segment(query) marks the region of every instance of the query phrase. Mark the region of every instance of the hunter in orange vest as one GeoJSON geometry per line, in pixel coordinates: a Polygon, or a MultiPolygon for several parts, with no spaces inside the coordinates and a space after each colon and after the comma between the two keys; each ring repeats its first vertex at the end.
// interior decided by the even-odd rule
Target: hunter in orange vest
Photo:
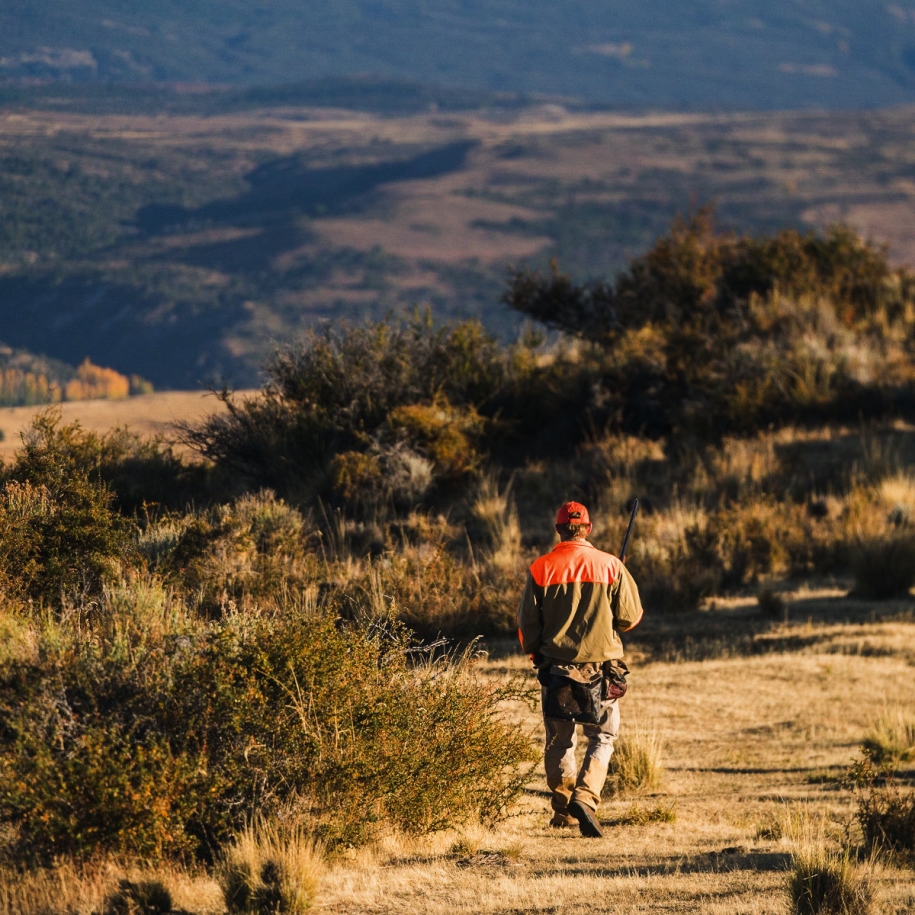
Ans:
{"type": "Polygon", "coordinates": [[[577,502],[565,502],[558,511],[555,525],[561,541],[548,553],[531,564],[518,614],[519,635],[523,650],[532,657],[541,683],[546,737],[544,759],[553,812],[551,827],[578,826],[583,837],[599,837],[603,834],[595,815],[619,728],[618,698],[625,690],[624,648],[618,633],[632,629],[641,619],[643,612],[636,583],[620,559],[595,547],[586,539],[592,528],[587,507],[577,502]],[[581,722],[588,745],[581,768],[575,762],[576,725],[581,722]]]}

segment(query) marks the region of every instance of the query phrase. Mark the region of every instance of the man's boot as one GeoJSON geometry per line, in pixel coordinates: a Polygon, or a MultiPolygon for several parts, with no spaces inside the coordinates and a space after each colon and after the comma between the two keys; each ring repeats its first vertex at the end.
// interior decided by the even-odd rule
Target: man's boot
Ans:
{"type": "Polygon", "coordinates": [[[577,820],[570,815],[567,811],[555,811],[549,823],[550,828],[571,828],[577,826],[577,820]]]}
{"type": "Polygon", "coordinates": [[[603,836],[600,826],[593,812],[587,806],[580,802],[574,800],[569,803],[568,808],[568,813],[578,821],[580,832],[583,837],[594,838],[598,838],[603,836]]]}

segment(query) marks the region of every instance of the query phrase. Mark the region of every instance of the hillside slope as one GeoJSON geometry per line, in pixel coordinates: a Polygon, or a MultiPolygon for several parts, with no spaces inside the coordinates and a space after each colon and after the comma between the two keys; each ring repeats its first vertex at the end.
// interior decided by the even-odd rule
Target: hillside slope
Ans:
{"type": "Polygon", "coordinates": [[[841,219],[872,239],[889,243],[894,262],[915,263],[912,109],[872,113],[622,116],[540,106],[506,112],[385,116],[302,108],[264,109],[209,116],[123,116],[5,109],[0,136],[0,339],[13,348],[40,352],[76,367],[86,358],[126,375],[140,374],[160,389],[212,384],[257,385],[261,363],[276,345],[324,318],[353,319],[431,304],[437,316],[480,315],[490,329],[511,338],[518,320],[499,304],[509,264],[545,265],[551,256],[576,277],[610,276],[649,246],[692,201],[716,201],[722,224],[753,234],[790,226],[818,228],[841,219]]]}
{"type": "Polygon", "coordinates": [[[786,108],[880,106],[915,99],[915,10],[874,0],[701,0],[625,2],[466,0],[458,5],[444,0],[314,0],[306,5],[296,0],[169,0],[126,4],[112,0],[7,0],[0,10],[0,79],[52,78],[79,81],[173,81],[248,84],[285,84],[317,78],[364,74],[411,79],[438,85],[565,95],[618,106],[786,108]]]}

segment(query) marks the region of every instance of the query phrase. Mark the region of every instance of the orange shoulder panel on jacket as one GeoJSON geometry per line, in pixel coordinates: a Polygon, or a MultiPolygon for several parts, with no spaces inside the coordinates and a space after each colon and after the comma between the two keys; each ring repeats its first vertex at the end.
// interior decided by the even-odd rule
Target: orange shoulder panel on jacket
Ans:
{"type": "Polygon", "coordinates": [[[579,582],[604,583],[609,584],[615,581],[619,574],[620,560],[611,554],[598,550],[589,543],[577,543],[568,541],[557,544],[551,552],[536,559],[529,569],[537,586],[546,587],[552,585],[579,582]]]}

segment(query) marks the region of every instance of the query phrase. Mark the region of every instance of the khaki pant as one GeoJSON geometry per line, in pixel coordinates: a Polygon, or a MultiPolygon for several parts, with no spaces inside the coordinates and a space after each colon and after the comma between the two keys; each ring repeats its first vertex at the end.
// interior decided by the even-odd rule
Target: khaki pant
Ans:
{"type": "MultiPolygon", "coordinates": [[[[577,741],[576,722],[544,716],[545,734],[544,764],[548,786],[552,792],[551,807],[559,816],[565,815],[571,799],[595,811],[598,806],[602,789],[606,780],[610,760],[619,731],[620,719],[618,700],[614,699],[602,704],[602,715],[598,724],[581,724],[582,730],[588,744],[581,767],[576,764],[575,749],[577,741]]],[[[545,704],[545,686],[542,690],[542,705],[545,704]]]]}

